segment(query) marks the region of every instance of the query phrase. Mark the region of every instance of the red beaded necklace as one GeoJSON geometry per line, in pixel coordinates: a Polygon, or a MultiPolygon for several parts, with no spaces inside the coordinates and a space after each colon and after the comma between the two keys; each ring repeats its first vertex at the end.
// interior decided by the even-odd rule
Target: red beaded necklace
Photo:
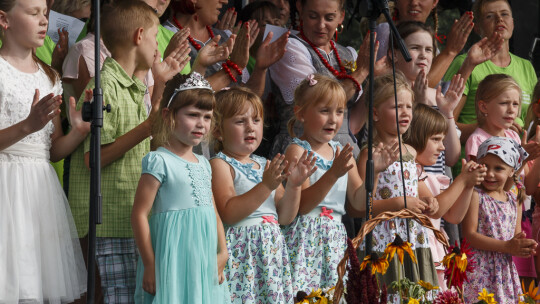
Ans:
{"type": "Polygon", "coordinates": [[[321,60],[327,69],[338,79],[350,79],[353,83],[357,91],[360,91],[360,85],[356,79],[347,73],[346,69],[342,64],[338,51],[333,41],[331,39],[330,42],[331,48],[335,54],[340,70],[339,72],[331,66],[327,60],[323,56],[315,45],[305,36],[303,31],[303,27],[300,27],[300,35],[303,40],[306,41],[315,52],[321,60]]]}
{"type": "MultiPolygon", "coordinates": [[[[188,42],[189,40],[190,44],[194,46],[197,51],[198,51],[201,49],[201,45],[197,43],[191,35],[188,36],[188,42]]],[[[174,15],[173,17],[173,20],[175,24],[179,29],[184,29],[174,15]]],[[[210,26],[207,25],[206,28],[209,34],[212,39],[214,38],[214,34],[210,26]]]]}

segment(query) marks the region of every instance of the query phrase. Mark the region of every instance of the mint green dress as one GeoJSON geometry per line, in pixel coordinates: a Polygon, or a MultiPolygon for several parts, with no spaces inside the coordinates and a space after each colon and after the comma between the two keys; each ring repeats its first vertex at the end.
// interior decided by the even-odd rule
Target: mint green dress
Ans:
{"type": "Polygon", "coordinates": [[[217,233],[216,216],[212,201],[210,164],[204,157],[197,155],[198,163],[188,162],[161,146],[156,152],[151,152],[144,157],[142,163],[142,174],[149,174],[155,177],[161,184],[154,201],[149,222],[153,250],[155,255],[156,287],[155,297],[142,290],[142,282],[144,267],[140,258],[137,269],[137,283],[135,297],[135,303],[199,304],[230,303],[231,300],[227,282],[219,285],[217,270],[217,233]]]}

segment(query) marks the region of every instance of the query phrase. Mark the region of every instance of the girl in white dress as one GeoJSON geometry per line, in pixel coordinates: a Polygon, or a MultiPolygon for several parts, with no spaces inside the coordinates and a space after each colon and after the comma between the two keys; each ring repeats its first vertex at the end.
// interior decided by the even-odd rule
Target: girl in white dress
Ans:
{"type": "MultiPolygon", "coordinates": [[[[75,111],[75,99],[70,100],[72,131],[64,137],[60,123],[61,85],[56,72],[42,62],[33,54],[33,50],[43,44],[47,28],[47,6],[45,0],[1,0],[0,5],[0,37],[3,43],[0,52],[0,139],[0,303],[56,303],[71,302],[86,291],[86,272],[79,243],[68,203],[50,162],[62,159],[74,150],[86,136],[89,130],[89,124],[82,122],[80,112],[75,111]]],[[[91,92],[86,92],[87,99],[91,98],[91,92]]]]}

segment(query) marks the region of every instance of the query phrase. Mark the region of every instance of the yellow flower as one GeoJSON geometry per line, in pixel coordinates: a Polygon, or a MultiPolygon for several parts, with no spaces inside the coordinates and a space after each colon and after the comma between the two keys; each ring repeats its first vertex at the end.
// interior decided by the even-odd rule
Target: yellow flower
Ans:
{"type": "Polygon", "coordinates": [[[411,259],[414,263],[418,263],[411,247],[411,243],[407,242],[404,242],[398,234],[396,234],[396,236],[393,242],[388,244],[385,250],[384,254],[387,255],[389,261],[393,259],[395,253],[397,253],[399,259],[401,264],[403,264],[404,251],[405,252],[407,252],[411,258],[411,259]]]}
{"type": "Polygon", "coordinates": [[[420,304],[418,300],[414,298],[409,298],[408,304],[420,304]]]}
{"type": "Polygon", "coordinates": [[[419,279],[418,284],[422,287],[427,291],[434,290],[438,290],[439,288],[438,286],[434,286],[429,283],[430,282],[425,282],[419,279]]]}
{"type": "Polygon", "coordinates": [[[367,255],[364,259],[360,266],[360,270],[364,270],[371,262],[371,271],[372,275],[376,273],[380,273],[381,275],[385,274],[389,266],[389,263],[385,256],[381,257],[383,258],[378,258],[377,254],[373,253],[372,255],[367,255]]]}
{"type": "Polygon", "coordinates": [[[534,287],[534,281],[531,281],[530,286],[529,284],[529,289],[526,291],[523,280],[522,282],[522,290],[526,293],[519,295],[524,297],[525,302],[520,301],[520,303],[536,303],[537,300],[540,300],[540,295],[538,295],[538,291],[539,287],[534,287]],[[526,301],[529,300],[531,301],[526,301]]]}
{"type": "Polygon", "coordinates": [[[482,300],[486,302],[488,304],[495,304],[499,303],[495,301],[493,293],[488,293],[486,289],[484,287],[482,291],[483,292],[478,293],[480,297],[476,298],[481,301],[482,300]]]}

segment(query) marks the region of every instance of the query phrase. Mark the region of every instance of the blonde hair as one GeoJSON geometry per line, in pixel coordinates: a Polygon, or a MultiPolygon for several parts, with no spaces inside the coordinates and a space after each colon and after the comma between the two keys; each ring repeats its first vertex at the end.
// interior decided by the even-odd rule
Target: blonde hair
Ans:
{"type": "Polygon", "coordinates": [[[415,149],[419,153],[424,151],[428,141],[431,136],[439,134],[447,134],[448,123],[445,117],[440,112],[429,106],[420,103],[415,105],[413,112],[413,117],[411,124],[404,137],[404,141],[415,149]]]}
{"type": "MultiPolygon", "coordinates": [[[[511,76],[504,74],[492,74],[487,76],[479,83],[476,94],[475,99],[475,110],[479,126],[482,126],[486,120],[484,114],[480,111],[479,102],[481,101],[488,102],[509,90],[514,89],[519,92],[519,102],[521,106],[522,99],[522,92],[520,87],[516,81],[511,76]]],[[[518,117],[521,109],[520,107],[518,114],[518,117]]]]}
{"type": "Polygon", "coordinates": [[[172,79],[167,82],[160,105],[159,111],[160,113],[154,126],[153,146],[157,147],[168,143],[169,139],[175,128],[175,116],[180,109],[192,105],[199,109],[210,111],[212,110],[215,102],[214,93],[208,89],[194,89],[184,90],[177,93],[167,108],[168,102],[175,93],[175,89],[185,82],[189,75],[183,75],[177,74],[172,79]],[[163,114],[163,109],[169,108],[168,114],[163,114]]]}
{"type": "Polygon", "coordinates": [[[216,134],[220,133],[223,134],[223,120],[245,113],[250,107],[254,109],[254,113],[255,117],[259,117],[262,122],[264,115],[263,105],[259,96],[249,89],[244,87],[234,87],[229,89],[221,91],[215,94],[216,101],[213,113],[212,130],[211,134],[212,134],[215,152],[223,151],[223,143],[219,140],[217,138],[216,134]]]}
{"type": "Polygon", "coordinates": [[[528,109],[525,121],[525,127],[528,131],[528,141],[536,135],[536,128],[539,123],[540,117],[536,116],[535,112],[535,108],[540,107],[540,81],[538,81],[535,87],[532,95],[532,99],[528,109]]]}
{"type": "Polygon", "coordinates": [[[109,51],[113,53],[120,48],[130,45],[133,38],[133,34],[138,28],[142,28],[147,31],[153,26],[159,24],[159,19],[155,10],[143,1],[127,0],[117,0],[103,8],[101,15],[102,37],[104,43],[109,51]]]}
{"type": "MultiPolygon", "coordinates": [[[[346,94],[341,83],[333,78],[319,74],[313,74],[313,81],[317,81],[313,86],[308,78],[304,79],[296,89],[294,95],[294,106],[298,108],[299,113],[311,106],[315,106],[323,102],[328,105],[338,103],[339,108],[340,107],[346,108],[347,102],[346,94]]],[[[294,114],[288,122],[288,131],[291,136],[295,138],[294,127],[297,119],[294,114]]]]}
{"type": "MultiPolygon", "coordinates": [[[[395,79],[396,85],[396,89],[394,92],[394,78],[391,73],[379,76],[374,78],[373,89],[373,107],[376,108],[380,107],[384,102],[393,97],[399,92],[403,90],[410,93],[414,103],[414,93],[405,76],[401,71],[396,71],[396,75],[395,79]]],[[[367,107],[369,107],[369,81],[365,88],[362,97],[367,107]]],[[[373,133],[374,139],[377,135],[376,128],[374,128],[373,133]]],[[[366,110],[366,116],[367,118],[369,113],[366,110]]]]}

